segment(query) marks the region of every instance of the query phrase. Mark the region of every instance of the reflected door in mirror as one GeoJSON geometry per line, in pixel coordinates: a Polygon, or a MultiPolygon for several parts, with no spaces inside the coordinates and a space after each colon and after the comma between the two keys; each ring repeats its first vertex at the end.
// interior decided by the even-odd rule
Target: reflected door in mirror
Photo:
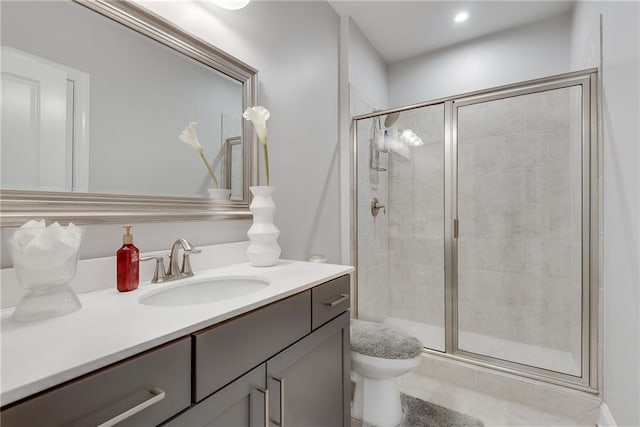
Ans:
{"type": "Polygon", "coordinates": [[[67,79],[64,71],[35,57],[31,57],[17,50],[2,48],[2,118],[1,122],[2,136],[2,184],[4,188],[27,189],[37,188],[62,191],[71,189],[71,141],[70,137],[67,133],[68,126],[67,79]]]}

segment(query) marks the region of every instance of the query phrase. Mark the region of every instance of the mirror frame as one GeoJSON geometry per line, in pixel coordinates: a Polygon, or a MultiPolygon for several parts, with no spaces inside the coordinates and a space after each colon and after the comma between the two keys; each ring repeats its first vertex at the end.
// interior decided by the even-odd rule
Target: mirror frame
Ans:
{"type": "MultiPolygon", "coordinates": [[[[253,127],[244,119],[242,127],[245,142],[243,149],[243,201],[227,201],[204,198],[148,196],[90,193],[0,189],[0,227],[18,226],[31,219],[44,219],[48,221],[71,222],[84,225],[95,224],[133,222],[229,219],[251,219],[249,186],[258,183],[257,140],[253,127]]],[[[257,70],[214,46],[188,33],[142,7],[125,0],[71,0],[125,26],[238,81],[242,84],[243,110],[250,106],[257,105],[258,83],[257,70]]]]}

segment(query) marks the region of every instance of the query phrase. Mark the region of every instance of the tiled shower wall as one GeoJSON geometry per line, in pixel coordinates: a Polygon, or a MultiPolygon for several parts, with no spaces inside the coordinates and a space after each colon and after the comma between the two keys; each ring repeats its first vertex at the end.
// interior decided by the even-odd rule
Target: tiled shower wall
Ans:
{"type": "MultiPolygon", "coordinates": [[[[394,127],[399,130],[411,129],[423,140],[424,145],[409,148],[409,158],[392,151],[390,155],[389,202],[390,270],[390,317],[409,320],[444,328],[444,106],[441,104],[402,112],[394,127]]],[[[430,347],[443,350],[445,343],[430,343],[430,347]]]]}
{"type": "MultiPolygon", "coordinates": [[[[389,216],[380,211],[378,216],[374,218],[371,214],[370,207],[372,199],[376,196],[382,205],[388,205],[388,172],[377,172],[377,186],[373,183],[376,173],[369,170],[369,141],[371,134],[372,119],[359,120],[357,127],[358,183],[357,197],[358,207],[358,251],[357,255],[358,267],[358,315],[361,319],[381,322],[388,316],[389,285],[389,216]]],[[[352,116],[371,112],[375,107],[351,84],[350,89],[350,108],[352,116]]],[[[388,154],[380,154],[380,167],[388,169],[388,154]]]]}
{"type": "Polygon", "coordinates": [[[458,119],[459,215],[460,223],[458,295],[459,299],[459,324],[461,330],[573,353],[574,359],[579,360],[581,289],[580,285],[580,192],[581,174],[580,163],[570,159],[580,157],[580,134],[571,131],[571,124],[580,123],[580,110],[570,109],[573,88],[550,91],[460,107],[458,119]]]}

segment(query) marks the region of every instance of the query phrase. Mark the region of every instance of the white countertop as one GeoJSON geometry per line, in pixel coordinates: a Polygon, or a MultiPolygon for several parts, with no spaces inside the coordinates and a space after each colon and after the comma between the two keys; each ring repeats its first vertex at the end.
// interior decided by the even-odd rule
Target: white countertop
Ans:
{"type": "Polygon", "coordinates": [[[114,288],[79,294],[82,307],[79,311],[45,321],[30,323],[14,323],[9,318],[14,308],[3,309],[1,313],[1,384],[0,403],[5,405],[20,399],[196,331],[294,294],[353,271],[349,266],[280,260],[276,266],[264,268],[251,267],[248,263],[236,264],[198,272],[193,278],[160,284],[141,284],[136,291],[121,294],[114,288]],[[217,302],[186,306],[162,307],[141,305],[138,301],[144,295],[155,290],[208,278],[250,276],[268,281],[271,285],[250,294],[217,302]]]}

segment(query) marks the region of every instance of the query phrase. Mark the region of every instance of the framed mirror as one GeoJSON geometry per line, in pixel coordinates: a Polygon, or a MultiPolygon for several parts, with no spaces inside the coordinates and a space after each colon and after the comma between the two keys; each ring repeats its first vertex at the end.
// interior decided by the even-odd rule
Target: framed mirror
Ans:
{"type": "Polygon", "coordinates": [[[249,217],[249,186],[257,181],[257,146],[252,125],[242,118],[242,111],[257,102],[257,70],[136,5],[125,1],[87,0],[2,2],[2,48],[2,140],[0,192],[0,226],[13,226],[38,218],[83,224],[118,222],[191,220],[249,217]],[[202,156],[178,137],[192,122],[203,152],[202,156]],[[211,198],[208,190],[215,187],[214,176],[219,188],[229,188],[231,196],[225,199],[211,198]]]}

